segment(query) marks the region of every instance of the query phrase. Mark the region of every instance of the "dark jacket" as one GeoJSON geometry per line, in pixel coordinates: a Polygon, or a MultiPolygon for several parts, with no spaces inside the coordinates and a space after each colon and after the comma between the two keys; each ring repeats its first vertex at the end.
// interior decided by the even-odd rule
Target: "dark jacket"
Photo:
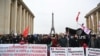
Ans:
{"type": "Polygon", "coordinates": [[[89,42],[89,47],[94,48],[95,48],[96,40],[97,39],[92,37],[89,42]]]}
{"type": "Polygon", "coordinates": [[[70,47],[79,47],[79,39],[75,38],[71,39],[70,40],[70,47]]]}
{"type": "Polygon", "coordinates": [[[67,47],[67,40],[64,36],[64,38],[60,38],[58,41],[59,45],[62,47],[67,47]]]}
{"type": "Polygon", "coordinates": [[[95,46],[96,48],[100,48],[100,38],[99,36],[96,40],[95,46]]]}
{"type": "Polygon", "coordinates": [[[45,44],[49,45],[51,42],[51,38],[47,37],[49,38],[45,38],[41,39],[41,44],[45,44]]]}

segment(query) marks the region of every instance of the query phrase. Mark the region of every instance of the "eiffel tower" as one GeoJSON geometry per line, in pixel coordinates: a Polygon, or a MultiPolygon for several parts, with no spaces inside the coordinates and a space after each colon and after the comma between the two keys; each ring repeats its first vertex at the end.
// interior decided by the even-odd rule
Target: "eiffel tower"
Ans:
{"type": "Polygon", "coordinates": [[[54,22],[54,13],[52,13],[52,25],[51,29],[50,34],[51,35],[55,34],[54,22]]]}

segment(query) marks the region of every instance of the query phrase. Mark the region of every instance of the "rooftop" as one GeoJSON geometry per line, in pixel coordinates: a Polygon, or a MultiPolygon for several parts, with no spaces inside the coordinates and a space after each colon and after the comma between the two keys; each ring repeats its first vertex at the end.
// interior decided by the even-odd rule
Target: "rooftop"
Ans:
{"type": "Polygon", "coordinates": [[[24,0],[18,0],[18,2],[22,4],[25,9],[29,11],[30,14],[34,17],[35,17],[31,10],[29,9],[23,1],[24,0]]]}
{"type": "Polygon", "coordinates": [[[85,17],[87,17],[93,13],[97,11],[100,11],[100,3],[99,3],[96,5],[98,6],[93,9],[88,13],[87,13],[85,17]]]}

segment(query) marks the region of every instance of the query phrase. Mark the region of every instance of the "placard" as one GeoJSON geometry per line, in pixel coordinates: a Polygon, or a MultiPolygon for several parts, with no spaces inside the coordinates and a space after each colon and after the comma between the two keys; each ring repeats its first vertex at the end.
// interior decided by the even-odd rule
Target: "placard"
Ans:
{"type": "Polygon", "coordinates": [[[63,47],[51,47],[50,50],[50,56],[67,56],[67,48],[63,47]]]}
{"type": "Polygon", "coordinates": [[[0,44],[0,56],[47,56],[47,45],[39,44],[22,44],[24,45],[18,44],[0,44]]]}
{"type": "Polygon", "coordinates": [[[84,51],[83,47],[69,47],[68,50],[68,56],[84,56],[84,51]]]}
{"type": "Polygon", "coordinates": [[[86,56],[100,56],[100,49],[96,48],[86,48],[86,56]]]}

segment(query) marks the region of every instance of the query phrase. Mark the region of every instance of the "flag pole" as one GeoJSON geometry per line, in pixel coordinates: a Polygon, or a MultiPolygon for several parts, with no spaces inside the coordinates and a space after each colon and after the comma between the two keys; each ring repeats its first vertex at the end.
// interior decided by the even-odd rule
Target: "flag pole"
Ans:
{"type": "Polygon", "coordinates": [[[78,21],[77,23],[77,30],[78,28],[78,21]]]}
{"type": "Polygon", "coordinates": [[[77,26],[76,26],[78,29],[78,23],[79,25],[78,21],[80,13],[79,11],[76,17],[77,26]]]}

